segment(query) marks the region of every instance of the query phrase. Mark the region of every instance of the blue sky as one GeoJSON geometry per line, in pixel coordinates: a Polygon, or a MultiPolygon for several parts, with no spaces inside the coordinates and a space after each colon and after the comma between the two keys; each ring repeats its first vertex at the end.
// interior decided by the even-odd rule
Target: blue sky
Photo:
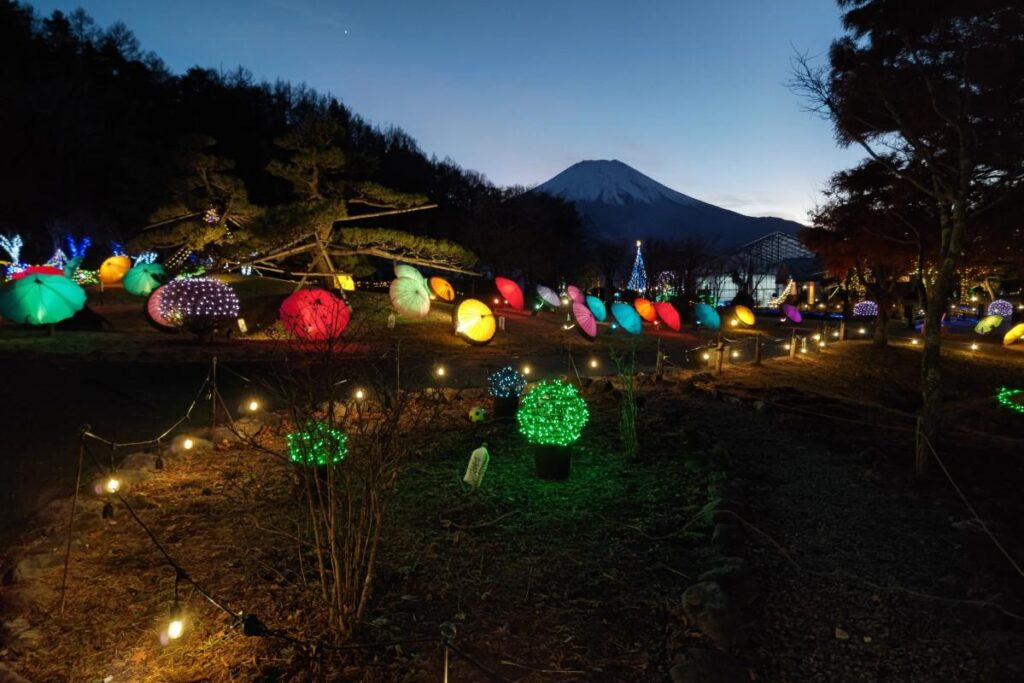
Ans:
{"type": "Polygon", "coordinates": [[[836,149],[829,124],[804,111],[784,84],[794,48],[822,56],[840,29],[838,8],[829,0],[735,0],[721,3],[704,0],[549,0],[545,1],[449,0],[284,0],[144,2],[125,0],[31,2],[40,14],[82,6],[103,26],[121,19],[135,32],[145,49],[155,51],[177,73],[194,65],[230,69],[242,64],[261,79],[286,79],[331,92],[373,124],[398,125],[415,137],[426,152],[449,157],[500,184],[537,184],[581,159],[617,158],[680,192],[751,215],[778,215],[803,221],[830,173],[852,164],[859,156],[854,150],[836,149]]]}

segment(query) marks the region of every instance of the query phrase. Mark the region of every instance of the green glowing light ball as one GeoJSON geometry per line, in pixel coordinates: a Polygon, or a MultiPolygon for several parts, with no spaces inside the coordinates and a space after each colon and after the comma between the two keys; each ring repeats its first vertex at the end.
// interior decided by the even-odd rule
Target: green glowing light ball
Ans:
{"type": "Polygon", "coordinates": [[[520,433],[532,444],[567,446],[576,441],[589,419],[589,412],[586,403],[575,387],[560,380],[547,380],[535,384],[522,400],[517,416],[520,433]]]}
{"type": "Polygon", "coordinates": [[[347,456],[347,438],[344,433],[318,420],[310,420],[303,430],[287,434],[288,453],[291,460],[299,464],[323,466],[340,462],[347,456]]]}
{"type": "Polygon", "coordinates": [[[470,422],[475,423],[479,423],[485,421],[486,417],[486,412],[484,408],[479,406],[475,406],[468,411],[468,415],[470,422]]]}

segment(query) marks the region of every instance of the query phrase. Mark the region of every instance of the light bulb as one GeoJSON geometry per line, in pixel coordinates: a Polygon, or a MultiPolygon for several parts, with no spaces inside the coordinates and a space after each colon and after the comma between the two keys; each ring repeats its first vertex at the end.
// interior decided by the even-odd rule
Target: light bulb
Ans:
{"type": "Polygon", "coordinates": [[[495,298],[493,301],[494,304],[497,305],[501,302],[500,301],[498,298],[495,298]]]}
{"type": "Polygon", "coordinates": [[[866,333],[866,329],[862,327],[857,331],[862,335],[866,333]]]}
{"type": "Polygon", "coordinates": [[[971,348],[972,351],[976,351],[979,349],[979,345],[976,343],[972,343],[970,348],[971,348]]]}
{"type": "Polygon", "coordinates": [[[364,390],[360,388],[361,389],[356,389],[355,393],[354,391],[354,396],[356,400],[363,400],[365,397],[365,392],[364,390]]]}
{"type": "Polygon", "coordinates": [[[596,359],[591,359],[589,364],[591,368],[597,368],[599,364],[598,360],[596,359]]]}
{"type": "Polygon", "coordinates": [[[251,400],[248,404],[248,408],[250,412],[255,412],[259,409],[259,405],[258,401],[254,400],[251,400]]]}
{"type": "Polygon", "coordinates": [[[732,358],[738,358],[739,356],[739,352],[737,351],[733,351],[732,354],[732,358]]]}
{"type": "Polygon", "coordinates": [[[730,321],[730,325],[735,327],[736,326],[738,325],[738,321],[737,319],[733,319],[730,321]]]}
{"type": "Polygon", "coordinates": [[[116,477],[112,476],[105,482],[104,488],[107,492],[112,494],[117,492],[120,488],[120,481],[116,477]]]}
{"type": "Polygon", "coordinates": [[[912,339],[911,342],[912,345],[918,345],[918,341],[915,337],[915,339],[912,339]]]}
{"type": "Polygon", "coordinates": [[[522,369],[522,373],[523,375],[527,375],[531,374],[532,370],[532,369],[530,365],[524,365],[522,369]]]}
{"type": "Polygon", "coordinates": [[[178,639],[183,633],[184,627],[184,623],[180,616],[172,618],[168,625],[167,634],[168,638],[172,640],[178,639]]]}
{"type": "Polygon", "coordinates": [[[832,333],[832,336],[837,338],[839,337],[839,333],[840,332],[836,331],[832,333]]]}
{"type": "Polygon", "coordinates": [[[824,340],[820,340],[818,343],[819,347],[824,347],[826,346],[826,342],[824,340]]]}
{"type": "Polygon", "coordinates": [[[784,346],[784,347],[786,350],[790,349],[790,344],[788,343],[787,342],[784,346]]]}
{"type": "Polygon", "coordinates": [[[435,371],[437,375],[437,376],[442,377],[446,374],[446,370],[444,366],[438,366],[435,371]]]}
{"type": "Polygon", "coordinates": [[[817,333],[813,335],[813,339],[816,341],[820,340],[821,336],[819,333],[817,333]]]}
{"type": "Polygon", "coordinates": [[[800,350],[801,353],[805,353],[807,352],[807,348],[805,347],[801,347],[800,350]]]}
{"type": "Polygon", "coordinates": [[[710,358],[710,354],[706,353],[705,352],[702,356],[703,359],[705,360],[709,360],[710,358]]]}
{"type": "Polygon", "coordinates": [[[191,450],[194,446],[194,442],[192,438],[185,438],[182,444],[185,450],[191,450]]]}

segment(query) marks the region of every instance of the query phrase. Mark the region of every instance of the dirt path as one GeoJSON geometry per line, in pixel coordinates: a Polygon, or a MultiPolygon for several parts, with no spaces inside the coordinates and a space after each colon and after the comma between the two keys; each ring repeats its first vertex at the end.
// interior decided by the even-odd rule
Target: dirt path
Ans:
{"type": "MultiPolygon", "coordinates": [[[[1024,615],[1023,584],[983,536],[966,520],[969,516],[959,501],[933,493],[919,493],[888,471],[882,449],[850,449],[843,428],[788,419],[788,429],[764,431],[755,424],[723,434],[749,487],[751,523],[779,544],[802,569],[795,567],[767,537],[748,529],[752,557],[763,582],[763,594],[753,610],[756,622],[752,631],[753,667],[765,681],[1020,681],[1024,674],[1024,623],[1000,615],[996,610],[911,597],[899,587],[958,600],[989,600],[1024,615]]],[[[889,434],[877,435],[880,447],[889,434]]]]}

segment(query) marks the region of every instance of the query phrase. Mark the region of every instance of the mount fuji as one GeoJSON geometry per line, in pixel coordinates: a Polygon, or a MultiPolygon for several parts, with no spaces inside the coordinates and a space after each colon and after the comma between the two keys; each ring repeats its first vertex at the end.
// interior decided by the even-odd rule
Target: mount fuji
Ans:
{"type": "Polygon", "coordinates": [[[671,189],[618,160],[588,160],[576,163],[532,190],[564,199],[575,204],[585,227],[598,237],[614,241],[642,239],[679,240],[694,237],[706,238],[716,249],[727,249],[741,245],[777,231],[792,234],[803,226],[797,222],[775,217],[751,217],[704,202],[671,189]]]}

